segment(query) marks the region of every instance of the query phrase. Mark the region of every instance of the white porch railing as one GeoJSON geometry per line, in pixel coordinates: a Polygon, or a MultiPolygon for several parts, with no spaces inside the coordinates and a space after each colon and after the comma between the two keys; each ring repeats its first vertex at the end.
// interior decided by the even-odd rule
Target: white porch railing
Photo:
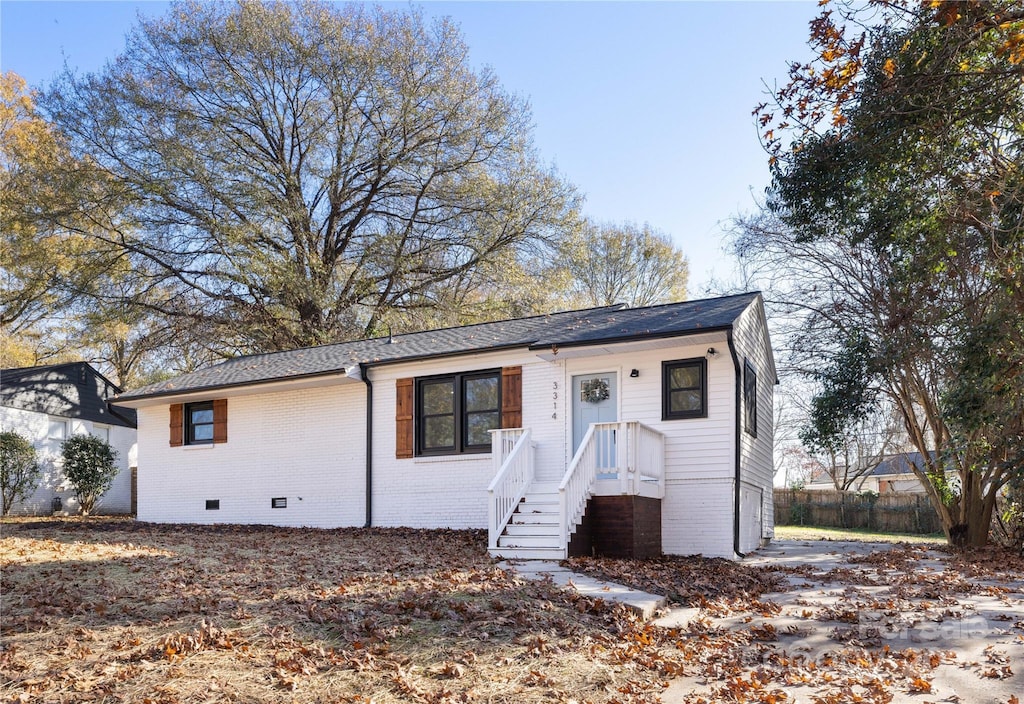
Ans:
{"type": "Polygon", "coordinates": [[[498,540],[516,507],[524,497],[534,478],[534,443],[532,442],[530,429],[518,429],[490,430],[492,441],[492,456],[496,469],[494,477],[487,489],[488,493],[489,515],[488,519],[489,547],[498,548],[498,540]]]}
{"type": "Polygon", "coordinates": [[[609,423],[595,423],[590,425],[559,486],[560,528],[566,544],[582,517],[589,499],[595,492],[599,481],[617,482],[618,493],[626,495],[643,495],[664,498],[664,434],[637,421],[622,421],[609,423]]]}

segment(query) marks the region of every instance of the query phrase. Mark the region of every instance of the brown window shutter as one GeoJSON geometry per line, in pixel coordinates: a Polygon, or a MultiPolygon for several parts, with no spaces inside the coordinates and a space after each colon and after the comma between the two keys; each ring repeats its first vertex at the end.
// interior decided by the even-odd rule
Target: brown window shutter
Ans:
{"type": "Polygon", "coordinates": [[[213,416],[214,420],[213,433],[213,443],[227,443],[227,399],[213,400],[213,416]]]}
{"type": "Polygon", "coordinates": [[[183,445],[183,404],[170,404],[170,446],[174,447],[183,445]]]}
{"type": "Polygon", "coordinates": [[[396,380],[396,458],[413,458],[413,439],[414,435],[413,416],[414,387],[412,378],[405,378],[396,380]]]}
{"type": "Polygon", "coordinates": [[[520,366],[502,368],[501,405],[501,428],[517,428],[522,427],[522,370],[520,366]]]}

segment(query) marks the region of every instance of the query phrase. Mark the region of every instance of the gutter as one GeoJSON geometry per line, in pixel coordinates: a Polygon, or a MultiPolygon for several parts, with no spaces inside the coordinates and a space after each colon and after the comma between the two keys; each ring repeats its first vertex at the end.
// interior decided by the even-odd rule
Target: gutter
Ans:
{"type": "Polygon", "coordinates": [[[360,372],[362,379],[366,386],[366,430],[365,487],[365,522],[364,527],[368,528],[372,526],[372,481],[373,477],[372,452],[373,424],[373,387],[368,375],[368,365],[360,363],[360,372]]]}
{"type": "Polygon", "coordinates": [[[527,348],[531,351],[549,349],[554,345],[560,348],[595,346],[627,342],[689,337],[688,336],[726,331],[731,334],[732,324],[721,326],[696,327],[680,331],[649,332],[643,334],[623,335],[582,340],[560,341],[554,338],[530,344],[527,348]]]}
{"type": "Polygon", "coordinates": [[[734,435],[735,457],[734,494],[733,547],[735,554],[742,558],[747,556],[740,551],[740,533],[741,529],[740,516],[741,456],[741,402],[742,370],[735,346],[732,327],[727,332],[727,343],[734,363],[735,373],[735,412],[734,435]]]}

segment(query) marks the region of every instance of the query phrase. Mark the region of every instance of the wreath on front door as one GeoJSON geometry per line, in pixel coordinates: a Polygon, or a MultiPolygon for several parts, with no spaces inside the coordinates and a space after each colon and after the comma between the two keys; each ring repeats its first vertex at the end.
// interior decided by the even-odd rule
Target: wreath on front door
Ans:
{"type": "Polygon", "coordinates": [[[581,399],[586,402],[591,403],[599,403],[609,398],[610,394],[609,384],[607,379],[593,379],[591,380],[583,381],[581,385],[581,399]]]}

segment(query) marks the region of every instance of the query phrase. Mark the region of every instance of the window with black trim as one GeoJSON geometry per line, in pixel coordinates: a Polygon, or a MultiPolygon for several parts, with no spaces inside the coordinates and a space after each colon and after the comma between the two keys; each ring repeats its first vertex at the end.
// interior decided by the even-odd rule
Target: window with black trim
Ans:
{"type": "Polygon", "coordinates": [[[757,374],[755,369],[751,362],[745,359],[744,364],[744,401],[745,417],[744,426],[746,432],[756,438],[757,436],[757,374]]]}
{"type": "Polygon", "coordinates": [[[706,358],[691,359],[663,362],[662,415],[663,420],[702,418],[707,416],[707,379],[706,358]]]}
{"type": "Polygon", "coordinates": [[[200,403],[186,404],[184,410],[185,444],[201,444],[214,443],[214,418],[213,401],[200,403]]]}
{"type": "Polygon", "coordinates": [[[416,455],[436,455],[481,452],[488,452],[491,446],[490,431],[501,427],[501,370],[420,378],[416,379],[416,455]]]}

